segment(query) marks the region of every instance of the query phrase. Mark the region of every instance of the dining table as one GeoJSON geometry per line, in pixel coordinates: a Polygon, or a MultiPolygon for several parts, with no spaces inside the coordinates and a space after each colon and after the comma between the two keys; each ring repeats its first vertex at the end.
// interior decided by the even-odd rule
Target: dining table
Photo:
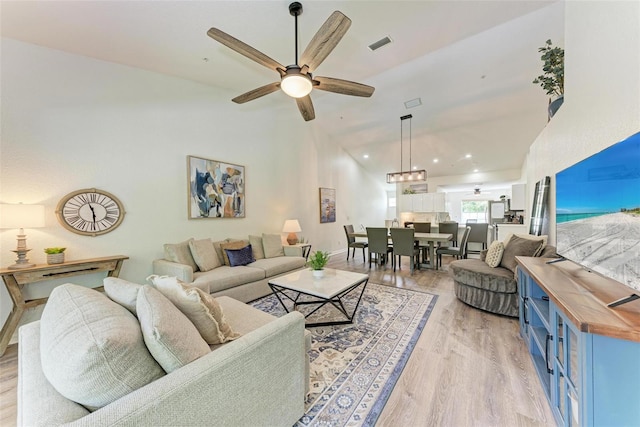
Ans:
{"type": "MultiPolygon", "coordinates": [[[[429,257],[428,261],[424,260],[419,264],[420,268],[434,269],[438,270],[438,264],[435,258],[435,247],[437,243],[447,242],[452,240],[453,235],[448,233],[428,233],[416,232],[414,235],[414,239],[417,243],[428,247],[429,257]]],[[[367,232],[355,232],[348,235],[352,237],[367,238],[367,232]]],[[[391,241],[391,237],[389,233],[389,241],[391,241]]]]}

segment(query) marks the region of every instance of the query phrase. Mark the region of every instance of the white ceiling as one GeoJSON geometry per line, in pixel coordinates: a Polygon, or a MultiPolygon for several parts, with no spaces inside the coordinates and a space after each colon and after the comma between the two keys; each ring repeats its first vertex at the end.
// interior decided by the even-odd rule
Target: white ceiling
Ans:
{"type": "MultiPolygon", "coordinates": [[[[546,124],[546,94],[531,82],[542,70],[537,48],[549,38],[563,46],[563,4],[557,1],[477,1],[434,0],[430,1],[303,1],[304,12],[299,18],[300,52],[333,10],[340,10],[354,22],[338,46],[314,73],[373,85],[377,89],[371,98],[353,97],[318,91],[312,93],[317,119],[307,123],[328,133],[367,169],[383,182],[387,172],[400,170],[400,116],[411,113],[412,164],[427,169],[430,178],[471,174],[475,167],[482,173],[521,168],[530,144],[546,124]],[[394,42],[372,53],[366,46],[388,35],[394,42]],[[403,102],[420,97],[423,105],[407,110],[403,102]]],[[[0,2],[2,36],[64,51],[171,75],[230,90],[235,96],[279,79],[275,73],[228,49],[205,35],[209,27],[218,27],[285,65],[294,63],[294,18],[288,13],[289,0],[265,1],[4,1],[0,2]]],[[[229,101],[228,108],[242,112],[277,109],[302,122],[294,102],[280,91],[241,106],[229,101]]],[[[404,122],[404,169],[409,168],[408,123],[404,122]]],[[[469,175],[469,190],[477,185],[469,175]]]]}

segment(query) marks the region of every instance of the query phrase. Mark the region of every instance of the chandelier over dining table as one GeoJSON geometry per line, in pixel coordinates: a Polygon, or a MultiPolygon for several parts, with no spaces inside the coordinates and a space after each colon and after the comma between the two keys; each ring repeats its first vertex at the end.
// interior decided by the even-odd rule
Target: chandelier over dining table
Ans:
{"type": "Polygon", "coordinates": [[[411,155],[412,155],[411,136],[411,125],[412,115],[409,114],[404,116],[400,117],[401,123],[401,133],[400,137],[401,149],[400,153],[401,163],[400,172],[393,172],[387,173],[387,183],[393,184],[409,182],[413,182],[426,181],[427,177],[426,170],[422,169],[416,170],[411,169],[412,160],[411,155]],[[405,171],[403,168],[403,123],[405,120],[409,120],[409,170],[405,171]]]}

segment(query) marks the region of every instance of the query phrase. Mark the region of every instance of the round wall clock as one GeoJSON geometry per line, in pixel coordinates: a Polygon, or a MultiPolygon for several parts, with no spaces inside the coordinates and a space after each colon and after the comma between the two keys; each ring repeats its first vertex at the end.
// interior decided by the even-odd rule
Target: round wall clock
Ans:
{"type": "Polygon", "coordinates": [[[118,227],[121,223],[125,214],[124,207],[118,198],[107,192],[93,188],[76,191],[68,194],[61,199],[55,211],[58,219],[62,226],[71,231],[80,235],[95,236],[107,233],[118,227]]]}

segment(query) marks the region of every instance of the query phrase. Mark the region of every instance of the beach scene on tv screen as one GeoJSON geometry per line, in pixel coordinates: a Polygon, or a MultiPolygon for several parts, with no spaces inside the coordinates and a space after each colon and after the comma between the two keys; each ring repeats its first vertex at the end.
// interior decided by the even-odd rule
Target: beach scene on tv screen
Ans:
{"type": "Polygon", "coordinates": [[[622,283],[636,290],[640,290],[640,132],[556,174],[556,236],[558,253],[564,257],[622,283]]]}

